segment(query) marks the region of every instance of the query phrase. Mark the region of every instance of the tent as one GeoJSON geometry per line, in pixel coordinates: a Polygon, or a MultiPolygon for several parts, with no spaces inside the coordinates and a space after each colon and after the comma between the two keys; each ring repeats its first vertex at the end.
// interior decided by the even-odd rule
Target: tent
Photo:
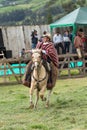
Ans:
{"type": "Polygon", "coordinates": [[[76,32],[77,26],[80,25],[87,25],[87,7],[81,7],[73,11],[65,16],[61,18],[55,22],[51,24],[50,25],[50,29],[52,30],[54,28],[63,27],[67,27],[72,26],[73,28],[73,34],[77,33],[76,32]]]}

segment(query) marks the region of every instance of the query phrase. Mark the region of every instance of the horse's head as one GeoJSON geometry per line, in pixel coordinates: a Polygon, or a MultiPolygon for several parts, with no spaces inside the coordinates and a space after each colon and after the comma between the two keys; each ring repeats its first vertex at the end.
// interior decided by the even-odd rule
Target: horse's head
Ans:
{"type": "Polygon", "coordinates": [[[42,52],[41,54],[42,50],[40,49],[32,49],[32,59],[35,69],[39,68],[41,65],[41,60],[42,62],[41,56],[42,52]]]}

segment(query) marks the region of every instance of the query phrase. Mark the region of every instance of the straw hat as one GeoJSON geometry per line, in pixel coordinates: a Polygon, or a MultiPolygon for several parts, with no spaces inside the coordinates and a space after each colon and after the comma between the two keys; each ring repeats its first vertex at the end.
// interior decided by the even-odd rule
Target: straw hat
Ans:
{"type": "Polygon", "coordinates": [[[47,34],[43,35],[43,37],[46,37],[50,39],[51,41],[51,34],[49,33],[45,33],[47,34]]]}

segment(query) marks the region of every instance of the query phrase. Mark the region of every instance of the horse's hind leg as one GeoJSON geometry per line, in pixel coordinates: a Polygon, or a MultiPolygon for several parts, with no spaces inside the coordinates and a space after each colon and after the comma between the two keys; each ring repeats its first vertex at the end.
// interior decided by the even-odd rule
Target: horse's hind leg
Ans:
{"type": "Polygon", "coordinates": [[[35,101],[34,108],[36,108],[39,98],[39,92],[36,88],[36,97],[35,101]]]}
{"type": "Polygon", "coordinates": [[[50,97],[52,90],[48,90],[48,93],[46,103],[46,107],[49,107],[49,103],[50,97]]]}

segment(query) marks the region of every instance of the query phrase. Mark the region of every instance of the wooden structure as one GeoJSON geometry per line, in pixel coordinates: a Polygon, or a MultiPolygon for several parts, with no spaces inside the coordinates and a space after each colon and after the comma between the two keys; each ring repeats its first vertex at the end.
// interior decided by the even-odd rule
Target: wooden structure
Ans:
{"type": "MultiPolygon", "coordinates": [[[[85,54],[83,59],[81,60],[79,60],[77,54],[67,54],[65,55],[59,55],[59,64],[58,73],[59,71],[58,75],[58,79],[61,78],[70,78],[83,77],[87,76],[87,54],[85,54]],[[80,65],[78,64],[79,62],[80,64],[80,65]]],[[[12,58],[10,59],[2,58],[0,61],[0,65],[3,65],[4,67],[4,68],[0,68],[0,72],[3,69],[4,69],[4,75],[2,76],[0,76],[0,84],[10,84],[17,83],[21,83],[23,74],[21,71],[21,68],[24,68],[25,70],[25,66],[21,66],[21,63],[25,63],[27,64],[29,62],[30,58],[23,59],[21,58],[15,58],[17,59],[12,58]],[[19,64],[19,68],[20,72],[19,74],[15,74],[13,70],[13,68],[17,68],[16,66],[14,67],[11,66],[12,63],[17,63],[19,64]],[[10,71],[11,69],[12,75],[6,75],[6,71],[9,67],[10,71]],[[8,68],[5,66],[8,65],[8,68]],[[13,79],[15,80],[12,80],[13,79]]]]}
{"type": "Polygon", "coordinates": [[[4,75],[0,75],[0,84],[10,84],[17,83],[21,83],[23,74],[21,70],[22,68],[26,69],[25,68],[24,66],[21,66],[21,63],[26,63],[26,65],[28,61],[29,63],[29,58],[27,59],[28,58],[24,59],[20,58],[13,59],[15,58],[7,59],[5,57],[1,59],[0,62],[0,66],[4,65],[2,66],[4,67],[0,68],[0,71],[3,70],[4,75]],[[19,70],[19,74],[16,74],[13,69],[15,69],[18,68],[19,70]],[[12,63],[18,63],[19,65],[20,66],[14,66],[16,67],[11,66],[12,63]],[[11,75],[7,74],[6,73],[9,68],[12,73],[11,75]]]}
{"type": "Polygon", "coordinates": [[[59,71],[58,76],[58,78],[70,78],[83,77],[87,75],[87,54],[84,54],[84,58],[83,58],[80,60],[77,55],[78,54],[67,54],[65,55],[59,55],[59,66],[58,73],[59,71]]]}
{"type": "Polygon", "coordinates": [[[31,47],[31,34],[34,29],[37,30],[38,36],[39,39],[43,34],[43,31],[51,32],[50,31],[49,25],[41,25],[31,26],[27,26],[23,25],[25,26],[4,26],[2,27],[1,25],[0,30],[0,47],[2,43],[2,46],[3,44],[6,49],[7,50],[11,50],[12,52],[12,57],[18,58],[17,57],[19,56],[19,52],[23,49],[21,48],[30,49],[31,47]]]}

